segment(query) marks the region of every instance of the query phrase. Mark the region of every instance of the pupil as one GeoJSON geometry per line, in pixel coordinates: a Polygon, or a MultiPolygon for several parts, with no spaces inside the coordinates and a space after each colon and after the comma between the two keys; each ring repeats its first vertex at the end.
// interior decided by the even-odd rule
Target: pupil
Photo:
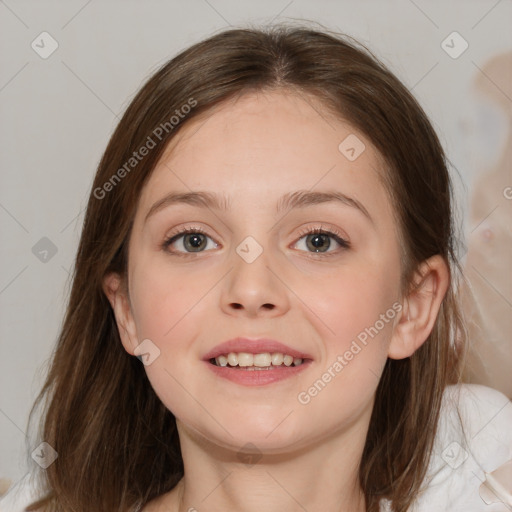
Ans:
{"type": "Polygon", "coordinates": [[[324,252],[329,248],[330,244],[329,238],[328,235],[324,234],[313,234],[315,235],[311,235],[311,237],[310,241],[313,247],[314,252],[324,252]],[[325,246],[324,247],[326,241],[327,245],[325,246]],[[324,246],[323,248],[321,247],[324,246]]]}
{"type": "Polygon", "coordinates": [[[200,249],[201,247],[204,243],[204,238],[202,234],[196,233],[194,234],[188,235],[185,239],[185,247],[188,249],[200,249]]]}

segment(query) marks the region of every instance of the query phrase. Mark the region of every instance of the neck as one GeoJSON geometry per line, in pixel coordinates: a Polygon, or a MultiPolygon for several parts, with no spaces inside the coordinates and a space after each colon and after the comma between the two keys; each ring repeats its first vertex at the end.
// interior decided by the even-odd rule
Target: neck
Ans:
{"type": "Polygon", "coordinates": [[[301,449],[289,450],[284,453],[264,453],[245,454],[218,446],[190,431],[178,422],[185,471],[185,475],[173,492],[174,508],[166,509],[187,512],[205,509],[211,512],[239,511],[248,512],[309,511],[362,512],[366,511],[364,496],[359,486],[358,469],[364,446],[365,437],[358,428],[338,433],[327,439],[322,439],[301,449]]]}

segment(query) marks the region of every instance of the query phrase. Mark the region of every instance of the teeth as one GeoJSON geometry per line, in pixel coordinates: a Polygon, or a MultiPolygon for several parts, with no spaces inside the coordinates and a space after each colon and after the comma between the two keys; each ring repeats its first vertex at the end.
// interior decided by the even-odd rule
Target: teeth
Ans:
{"type": "Polygon", "coordinates": [[[222,355],[218,357],[217,356],[216,361],[217,365],[225,367],[228,363],[228,359],[224,356],[222,355]]]}
{"type": "Polygon", "coordinates": [[[282,364],[284,359],[284,357],[282,353],[273,353],[272,356],[272,365],[277,366],[282,364]]]}
{"type": "Polygon", "coordinates": [[[266,367],[271,366],[272,361],[271,354],[269,353],[263,353],[259,354],[255,354],[253,358],[253,365],[259,367],[266,367]]]}
{"type": "Polygon", "coordinates": [[[293,356],[281,353],[262,353],[254,354],[242,352],[238,353],[231,352],[226,355],[220,355],[215,358],[215,365],[224,367],[228,365],[232,367],[242,367],[265,368],[284,365],[288,367],[301,365],[303,362],[303,358],[294,358],[293,356]]]}
{"type": "Polygon", "coordinates": [[[253,354],[247,353],[245,353],[241,352],[243,353],[238,353],[238,364],[240,367],[244,367],[253,366],[253,361],[254,359],[253,354]]]}

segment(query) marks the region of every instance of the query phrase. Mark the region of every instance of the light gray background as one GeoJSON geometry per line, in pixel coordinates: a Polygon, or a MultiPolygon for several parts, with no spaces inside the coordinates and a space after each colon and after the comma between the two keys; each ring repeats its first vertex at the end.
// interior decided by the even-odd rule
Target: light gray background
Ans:
{"type": "MultiPolygon", "coordinates": [[[[485,64],[492,56],[512,49],[512,2],[508,0],[460,0],[456,1],[396,0],[392,1],[274,0],[107,1],[103,0],[44,1],[0,0],[0,144],[1,166],[0,210],[0,309],[1,313],[0,408],[0,477],[16,480],[26,472],[25,452],[27,416],[43,377],[63,317],[69,275],[78,241],[85,204],[96,167],[110,135],[127,104],[151,72],[183,48],[225,27],[292,19],[309,19],[353,36],[369,46],[411,88],[432,119],[452,163],[464,177],[458,186],[461,212],[466,213],[469,194],[476,176],[494,164],[506,140],[506,118],[474,95],[473,83],[485,64]],[[30,46],[43,30],[49,32],[60,46],[48,59],[42,59],[30,46]],[[457,60],[449,56],[440,45],[453,30],[459,32],[470,46],[457,60]],[[31,249],[42,237],[50,238],[58,252],[46,262],[39,261],[31,249]]],[[[498,87],[490,75],[485,78],[498,87]]]]}

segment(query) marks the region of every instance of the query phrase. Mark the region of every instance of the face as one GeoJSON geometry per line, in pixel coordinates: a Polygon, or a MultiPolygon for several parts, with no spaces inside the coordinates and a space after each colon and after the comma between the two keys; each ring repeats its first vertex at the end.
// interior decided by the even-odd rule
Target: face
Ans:
{"type": "MultiPolygon", "coordinates": [[[[144,339],[157,356],[145,369],[155,392],[184,428],[234,450],[250,442],[271,453],[307,445],[369,420],[373,398],[389,349],[400,308],[400,251],[392,207],[379,177],[384,171],[381,159],[369,140],[347,123],[328,116],[313,99],[275,92],[246,95],[186,124],[167,149],[141,193],[129,245],[128,290],[130,305],[126,320],[128,334],[122,336],[125,348],[130,354],[144,339]],[[228,352],[279,353],[304,356],[302,364],[258,370],[214,366],[207,357],[220,351],[225,356],[228,352]],[[216,348],[221,342],[246,337],[246,344],[216,348]],[[176,194],[206,193],[218,201],[207,203],[198,195],[178,198],[176,194]],[[267,339],[287,346],[281,349],[262,340],[267,339]]],[[[269,356],[258,356],[260,365],[267,366],[269,356]]]]}

